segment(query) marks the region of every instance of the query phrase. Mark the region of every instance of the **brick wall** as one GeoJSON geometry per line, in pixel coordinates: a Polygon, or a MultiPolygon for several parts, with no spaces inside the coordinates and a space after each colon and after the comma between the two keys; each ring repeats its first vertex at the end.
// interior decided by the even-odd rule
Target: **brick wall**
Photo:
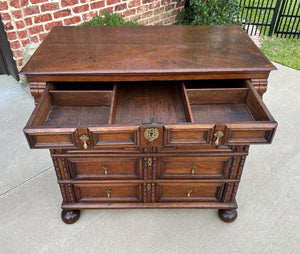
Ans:
{"type": "Polygon", "coordinates": [[[107,10],[111,12],[122,13],[126,18],[126,20],[135,20],[144,25],[170,25],[176,22],[177,13],[183,8],[184,2],[179,3],[175,0],[0,0],[0,13],[14,57],[16,61],[19,70],[22,66],[22,50],[27,44],[34,43],[41,43],[53,26],[72,25],[80,25],[83,21],[88,20],[97,14],[101,14],[103,10],[107,10]]]}

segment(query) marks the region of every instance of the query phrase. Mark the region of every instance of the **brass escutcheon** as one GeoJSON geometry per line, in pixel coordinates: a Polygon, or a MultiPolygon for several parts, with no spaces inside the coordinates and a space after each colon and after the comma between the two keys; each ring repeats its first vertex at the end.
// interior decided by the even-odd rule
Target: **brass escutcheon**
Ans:
{"type": "Polygon", "coordinates": [[[194,174],[195,174],[195,169],[197,169],[197,164],[196,166],[195,164],[191,166],[191,173],[194,174]]]}
{"type": "Polygon", "coordinates": [[[109,167],[108,165],[104,165],[103,167],[105,175],[106,174],[107,176],[109,167]]]}
{"type": "Polygon", "coordinates": [[[221,131],[218,131],[214,133],[214,137],[216,138],[215,145],[218,146],[219,146],[219,142],[220,140],[224,135],[225,134],[221,131]]]}
{"type": "Polygon", "coordinates": [[[151,167],[152,165],[152,159],[150,158],[148,158],[148,166],[151,167]]]}
{"type": "Polygon", "coordinates": [[[187,197],[190,197],[192,192],[192,188],[191,190],[190,188],[186,190],[187,194],[187,197]]]}
{"type": "Polygon", "coordinates": [[[108,189],[104,191],[106,192],[108,198],[112,197],[111,196],[111,191],[112,190],[108,189]]]}
{"type": "Polygon", "coordinates": [[[82,135],[81,137],[80,135],[80,139],[83,143],[83,146],[85,150],[88,148],[87,141],[89,141],[89,139],[86,135],[82,135]]]}
{"type": "Polygon", "coordinates": [[[151,184],[147,184],[147,190],[151,190],[151,184]]]}
{"type": "Polygon", "coordinates": [[[146,130],[145,128],[144,137],[151,142],[158,138],[159,136],[159,132],[157,128],[147,128],[146,130]]]}

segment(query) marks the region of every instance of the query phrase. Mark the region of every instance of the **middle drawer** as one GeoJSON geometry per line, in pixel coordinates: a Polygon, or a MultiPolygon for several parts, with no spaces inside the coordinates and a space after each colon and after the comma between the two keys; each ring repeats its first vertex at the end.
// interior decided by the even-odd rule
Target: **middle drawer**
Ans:
{"type": "Polygon", "coordinates": [[[191,179],[200,178],[227,178],[229,170],[232,164],[232,157],[210,157],[160,157],[159,163],[158,178],[169,178],[167,179],[176,178],[186,178],[184,179],[193,178],[191,179]]]}
{"type": "Polygon", "coordinates": [[[142,174],[142,159],[137,157],[82,157],[68,157],[67,159],[68,167],[70,171],[71,178],[76,179],[94,179],[92,180],[101,179],[137,179],[141,178],[142,174]]]}

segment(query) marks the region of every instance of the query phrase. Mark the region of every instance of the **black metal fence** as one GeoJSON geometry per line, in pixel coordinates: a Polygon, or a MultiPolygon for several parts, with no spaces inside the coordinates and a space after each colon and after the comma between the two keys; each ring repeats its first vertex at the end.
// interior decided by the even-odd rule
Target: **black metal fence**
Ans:
{"type": "Polygon", "coordinates": [[[251,35],[260,35],[262,34],[271,36],[274,32],[278,36],[283,37],[296,38],[300,38],[300,0],[239,0],[242,11],[241,17],[242,19],[244,29],[251,35]]]}

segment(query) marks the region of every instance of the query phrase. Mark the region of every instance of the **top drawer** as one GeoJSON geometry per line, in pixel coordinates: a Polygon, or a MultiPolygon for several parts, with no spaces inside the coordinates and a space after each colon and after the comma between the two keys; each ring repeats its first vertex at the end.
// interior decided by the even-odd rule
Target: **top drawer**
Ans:
{"type": "MultiPolygon", "coordinates": [[[[163,147],[208,145],[213,146],[239,144],[270,143],[274,134],[277,124],[269,112],[250,82],[245,80],[236,80],[234,86],[228,87],[222,85],[222,81],[218,81],[221,85],[213,88],[199,86],[172,82],[145,82],[117,84],[103,83],[48,84],[39,103],[35,109],[24,130],[26,136],[31,148],[93,149],[121,149],[126,148],[136,152],[140,151],[138,147],[163,147]]],[[[231,83],[230,80],[223,84],[231,83]]]]}

